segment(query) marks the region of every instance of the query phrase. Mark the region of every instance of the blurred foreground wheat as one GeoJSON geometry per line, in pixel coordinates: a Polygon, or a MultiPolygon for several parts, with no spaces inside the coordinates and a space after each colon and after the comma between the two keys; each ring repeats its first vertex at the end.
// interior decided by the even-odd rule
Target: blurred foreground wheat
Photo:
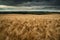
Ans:
{"type": "Polygon", "coordinates": [[[28,15],[14,14],[0,14],[0,40],[60,40],[60,13],[59,15],[57,14],[53,15],[49,14],[51,15],[28,15]]]}

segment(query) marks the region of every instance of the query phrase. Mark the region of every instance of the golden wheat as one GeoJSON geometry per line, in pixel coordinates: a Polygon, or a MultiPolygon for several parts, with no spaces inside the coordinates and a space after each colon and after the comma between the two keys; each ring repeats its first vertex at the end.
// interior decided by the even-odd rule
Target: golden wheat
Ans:
{"type": "Polygon", "coordinates": [[[28,15],[14,14],[0,14],[0,40],[60,40],[60,14],[59,14],[51,15],[53,14],[47,15],[28,15]]]}

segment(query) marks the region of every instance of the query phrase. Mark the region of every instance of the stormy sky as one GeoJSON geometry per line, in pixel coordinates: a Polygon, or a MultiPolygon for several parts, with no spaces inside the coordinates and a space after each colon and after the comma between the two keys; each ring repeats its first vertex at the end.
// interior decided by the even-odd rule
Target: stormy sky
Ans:
{"type": "Polygon", "coordinates": [[[37,6],[38,4],[38,6],[42,5],[46,5],[55,6],[60,6],[60,0],[0,0],[0,5],[4,5],[15,6],[27,5],[30,6],[28,5],[33,5],[37,6]]]}
{"type": "Polygon", "coordinates": [[[53,12],[59,11],[60,13],[60,0],[0,0],[0,11],[50,11],[48,12],[52,11],[50,12],[55,11],[53,12]]]}

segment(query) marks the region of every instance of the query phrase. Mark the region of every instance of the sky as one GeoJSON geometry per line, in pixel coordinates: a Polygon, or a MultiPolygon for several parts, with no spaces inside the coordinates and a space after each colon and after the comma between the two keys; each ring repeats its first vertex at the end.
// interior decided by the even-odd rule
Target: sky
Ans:
{"type": "Polygon", "coordinates": [[[42,10],[40,9],[45,10],[49,10],[47,9],[52,10],[60,10],[60,0],[0,0],[0,11],[3,10],[42,10]]]}
{"type": "MultiPolygon", "coordinates": [[[[56,6],[60,6],[60,0],[0,0],[0,5],[4,5],[17,6],[19,3],[20,5],[19,6],[22,4],[26,3],[25,6],[27,3],[28,2],[33,3],[33,5],[51,5],[54,6],[52,5],[56,6]],[[35,4],[34,3],[35,1],[35,4]]],[[[30,3],[30,5],[31,5],[31,4],[30,3]]]]}

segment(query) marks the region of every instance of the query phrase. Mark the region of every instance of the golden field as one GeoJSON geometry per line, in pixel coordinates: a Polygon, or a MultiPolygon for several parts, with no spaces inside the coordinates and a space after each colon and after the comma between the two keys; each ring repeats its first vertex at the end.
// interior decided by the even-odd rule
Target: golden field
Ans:
{"type": "Polygon", "coordinates": [[[32,14],[34,15],[30,14],[0,14],[0,40],[60,40],[60,14],[49,14],[47,15],[48,14],[44,15],[36,15],[32,14]]]}

